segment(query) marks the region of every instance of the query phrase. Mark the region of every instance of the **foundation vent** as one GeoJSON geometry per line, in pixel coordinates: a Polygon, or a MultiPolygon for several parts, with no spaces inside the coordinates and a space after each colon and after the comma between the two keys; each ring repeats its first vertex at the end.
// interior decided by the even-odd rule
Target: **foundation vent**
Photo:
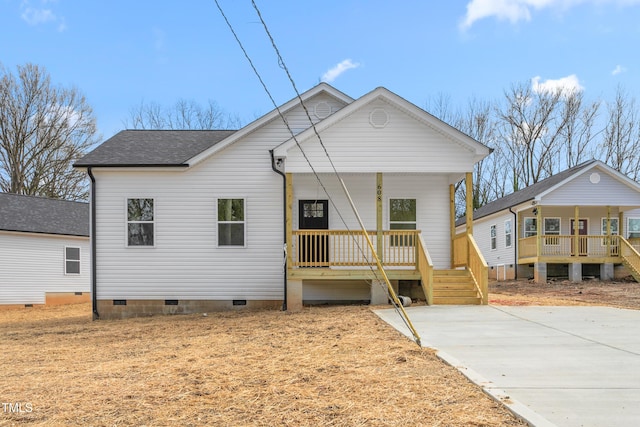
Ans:
{"type": "Polygon", "coordinates": [[[243,306],[247,305],[247,301],[245,300],[233,300],[233,306],[243,306]]]}
{"type": "Polygon", "coordinates": [[[172,305],[177,306],[178,304],[178,300],[165,300],[165,305],[172,305]]]}
{"type": "Polygon", "coordinates": [[[113,305],[116,306],[126,306],[127,304],[127,300],[113,300],[113,305]]]}

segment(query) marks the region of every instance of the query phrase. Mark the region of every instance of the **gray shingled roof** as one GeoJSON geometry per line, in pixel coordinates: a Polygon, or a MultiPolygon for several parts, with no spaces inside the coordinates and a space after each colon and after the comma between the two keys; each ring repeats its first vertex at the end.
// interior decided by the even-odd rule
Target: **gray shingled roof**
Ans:
{"type": "Polygon", "coordinates": [[[39,197],[19,195],[7,193],[0,193],[0,230],[10,231],[40,233],[79,236],[89,236],[90,211],[88,203],[76,202],[39,197]]]}
{"type": "Polygon", "coordinates": [[[118,133],[104,142],[99,146],[76,162],[74,167],[116,167],[139,166],[188,166],[187,161],[236,132],[232,130],[126,130],[118,133]]]}
{"type": "MultiPolygon", "coordinates": [[[[547,190],[588,166],[592,165],[597,160],[591,160],[565,170],[525,188],[489,203],[475,210],[473,216],[474,220],[487,216],[518,205],[522,203],[533,199],[539,194],[547,190]]],[[[466,224],[466,217],[462,217],[456,221],[456,225],[466,224]]]]}

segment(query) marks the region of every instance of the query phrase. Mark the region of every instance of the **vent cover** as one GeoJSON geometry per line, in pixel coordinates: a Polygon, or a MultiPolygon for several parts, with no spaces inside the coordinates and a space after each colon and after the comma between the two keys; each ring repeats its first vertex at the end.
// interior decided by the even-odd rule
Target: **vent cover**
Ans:
{"type": "Polygon", "coordinates": [[[323,119],[327,117],[331,114],[331,106],[326,102],[321,102],[315,105],[314,113],[318,119],[323,119]]]}
{"type": "Polygon", "coordinates": [[[597,172],[593,172],[590,176],[589,179],[592,184],[598,184],[600,181],[600,176],[597,172]]]}
{"type": "Polygon", "coordinates": [[[370,122],[372,126],[377,128],[381,128],[385,127],[388,123],[389,119],[389,115],[384,109],[380,108],[375,108],[370,114],[370,122]]]}

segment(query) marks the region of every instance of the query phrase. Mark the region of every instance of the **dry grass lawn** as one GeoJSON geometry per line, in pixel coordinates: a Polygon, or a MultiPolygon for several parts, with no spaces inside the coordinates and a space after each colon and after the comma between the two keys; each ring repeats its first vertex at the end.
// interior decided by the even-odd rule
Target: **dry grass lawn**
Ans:
{"type": "Polygon", "coordinates": [[[524,424],[484,394],[453,368],[444,364],[429,349],[422,349],[380,320],[365,306],[305,308],[301,313],[289,314],[278,311],[231,312],[202,315],[156,317],[113,321],[90,321],[90,306],[80,305],[0,311],[0,354],[3,370],[0,389],[0,425],[65,426],[442,426],[515,426],[524,424]]]}

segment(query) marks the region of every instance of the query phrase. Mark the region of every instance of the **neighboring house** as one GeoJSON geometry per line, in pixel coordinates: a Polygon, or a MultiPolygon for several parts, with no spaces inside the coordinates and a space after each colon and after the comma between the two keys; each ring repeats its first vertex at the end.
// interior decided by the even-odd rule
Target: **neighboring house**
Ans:
{"type": "Polygon", "coordinates": [[[387,290],[381,285],[374,260],[334,171],[335,166],[349,191],[394,286],[402,291],[419,293],[431,303],[461,302],[486,304],[486,270],[479,254],[470,251],[476,273],[450,271],[454,265],[467,265],[467,247],[473,239],[464,235],[454,247],[453,184],[466,177],[470,180],[474,164],[490,153],[488,148],[382,87],[355,100],[323,82],[238,131],[173,131],[131,130],[119,132],[76,163],[76,167],[86,169],[92,181],[95,256],[94,315],[104,318],[160,313],[184,313],[248,307],[281,307],[296,311],[305,303],[348,301],[387,302],[387,290]],[[438,291],[437,282],[462,281],[459,300],[442,298],[449,290],[438,291]],[[455,253],[464,254],[464,260],[455,264],[455,253]]]}
{"type": "Polygon", "coordinates": [[[48,304],[58,304],[90,301],[89,203],[84,203],[5,193],[0,193],[0,307],[48,304]]]}
{"type": "MultiPolygon", "coordinates": [[[[640,185],[600,161],[591,160],[566,170],[528,187],[483,206],[473,213],[473,235],[489,267],[489,276],[500,280],[533,277],[537,283],[544,283],[548,277],[566,277],[573,281],[580,281],[584,277],[598,277],[603,280],[614,279],[614,267],[625,265],[630,269],[619,269],[635,275],[640,269],[637,253],[631,249],[640,233],[640,185]]],[[[462,218],[457,223],[461,230],[465,224],[466,219],[462,218]]]]}

